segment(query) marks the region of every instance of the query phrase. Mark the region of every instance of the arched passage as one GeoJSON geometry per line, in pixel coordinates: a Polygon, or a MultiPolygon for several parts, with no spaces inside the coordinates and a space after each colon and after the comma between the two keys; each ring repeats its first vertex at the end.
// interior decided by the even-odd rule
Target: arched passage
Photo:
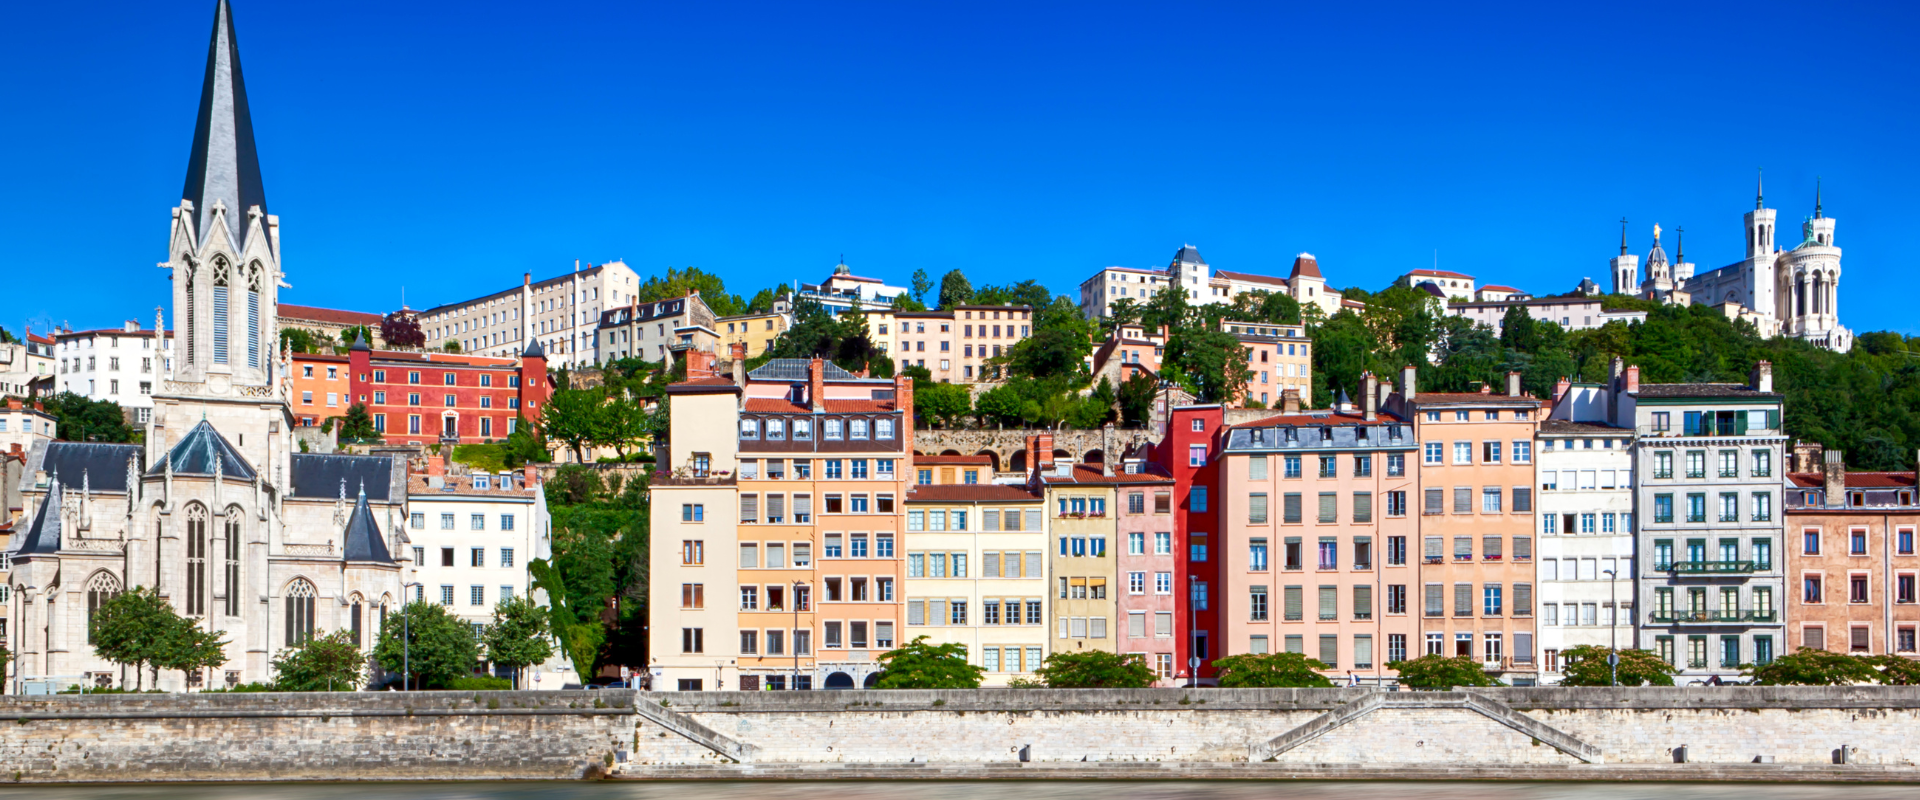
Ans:
{"type": "Polygon", "coordinates": [[[1025,450],[1016,450],[1012,454],[1009,460],[1010,471],[1024,473],[1027,469],[1027,462],[1025,450]]]}
{"type": "Polygon", "coordinates": [[[991,450],[982,450],[974,455],[989,457],[992,471],[996,472],[1000,471],[1001,460],[999,454],[991,450]]]}
{"type": "Polygon", "coordinates": [[[1106,461],[1106,455],[1104,451],[1096,448],[1088,451],[1082,456],[1082,462],[1089,464],[1104,464],[1106,461]]]}
{"type": "Polygon", "coordinates": [[[842,671],[837,671],[828,675],[823,686],[828,690],[842,690],[855,688],[855,681],[851,675],[842,671]]]}

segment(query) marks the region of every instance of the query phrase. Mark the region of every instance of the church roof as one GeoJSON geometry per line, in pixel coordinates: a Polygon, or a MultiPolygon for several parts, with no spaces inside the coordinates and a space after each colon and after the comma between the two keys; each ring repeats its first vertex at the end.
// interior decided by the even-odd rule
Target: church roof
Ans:
{"type": "Polygon", "coordinates": [[[355,507],[347,523],[343,540],[344,559],[349,562],[359,562],[394,563],[379,526],[370,509],[366,493],[363,487],[359,492],[355,507]]]}
{"type": "Polygon", "coordinates": [[[1181,247],[1176,253],[1173,259],[1173,263],[1177,264],[1184,263],[1206,266],[1207,262],[1203,259],[1196,248],[1188,244],[1181,247]]]}
{"type": "Polygon", "coordinates": [[[297,454],[291,454],[291,497],[302,498],[336,499],[346,492],[365,490],[376,501],[389,501],[392,477],[393,461],[390,457],[335,454],[297,454]]]}
{"type": "Polygon", "coordinates": [[[257,473],[236,448],[214,429],[210,422],[203,419],[168,453],[165,460],[149,468],[147,474],[152,475],[164,472],[169,462],[175,474],[214,474],[216,461],[224,478],[239,481],[252,481],[257,473]]]}
{"type": "Polygon", "coordinates": [[[248,210],[257,205],[264,215],[267,207],[229,4],[226,0],[218,0],[191,153],[182,198],[192,202],[200,242],[208,238],[213,205],[217,201],[225,206],[232,241],[239,247],[243,244],[248,210]]]}
{"type": "Polygon", "coordinates": [[[63,524],[60,510],[63,503],[63,492],[59,481],[55,479],[52,483],[48,494],[41,504],[31,524],[27,530],[15,555],[56,553],[60,548],[63,524]]]}
{"type": "Polygon", "coordinates": [[[91,490],[105,492],[125,492],[127,488],[127,462],[129,458],[138,459],[142,449],[140,445],[52,441],[47,443],[45,453],[40,463],[31,467],[75,486],[84,481],[91,490]]]}

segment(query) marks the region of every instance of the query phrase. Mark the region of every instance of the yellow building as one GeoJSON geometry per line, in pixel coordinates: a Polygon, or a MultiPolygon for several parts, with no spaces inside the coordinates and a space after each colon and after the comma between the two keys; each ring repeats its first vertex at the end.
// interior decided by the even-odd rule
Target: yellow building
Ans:
{"type": "Polygon", "coordinates": [[[987,361],[999,357],[1033,333],[1033,309],[1025,306],[985,306],[963,305],[947,311],[914,312],[890,310],[868,312],[866,317],[872,341],[895,362],[896,373],[910,366],[925,367],[937,382],[974,383],[995,380],[997,375],[987,361]]]}
{"type": "Polygon", "coordinates": [[[722,352],[729,352],[733,343],[746,343],[748,357],[761,355],[769,351],[778,337],[790,327],[789,315],[770,311],[722,317],[717,318],[714,322],[714,329],[722,344],[722,352]]]}
{"type": "Polygon", "coordinates": [[[990,484],[917,485],[907,497],[907,531],[904,535],[906,625],[905,642],[925,635],[933,645],[956,643],[965,646],[967,661],[986,670],[983,686],[1003,686],[1014,677],[1031,676],[1048,652],[1049,628],[1046,615],[1045,518],[1041,497],[1021,487],[990,484]]]}

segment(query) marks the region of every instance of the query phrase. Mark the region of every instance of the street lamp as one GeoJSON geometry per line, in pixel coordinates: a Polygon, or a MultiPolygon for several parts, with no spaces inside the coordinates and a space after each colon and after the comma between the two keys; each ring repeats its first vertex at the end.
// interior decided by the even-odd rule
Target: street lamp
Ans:
{"type": "MultiPolygon", "coordinates": [[[[410,612],[407,607],[408,603],[402,602],[403,628],[403,691],[410,690],[410,612]]],[[[405,589],[413,587],[423,587],[423,583],[415,582],[403,583],[402,597],[404,602],[405,589]]]]}
{"type": "Polygon", "coordinates": [[[1617,649],[1618,616],[1616,570],[1609,569],[1602,571],[1609,576],[1610,606],[1610,619],[1609,623],[1610,643],[1609,655],[1610,675],[1610,686],[1617,686],[1617,667],[1619,659],[1617,649]]]}

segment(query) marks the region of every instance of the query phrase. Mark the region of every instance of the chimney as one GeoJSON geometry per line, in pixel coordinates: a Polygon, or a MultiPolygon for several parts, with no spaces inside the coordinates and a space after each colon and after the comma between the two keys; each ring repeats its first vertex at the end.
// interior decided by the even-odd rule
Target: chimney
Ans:
{"type": "Polygon", "coordinates": [[[1363,407],[1363,420],[1370,422],[1376,420],[1378,407],[1377,379],[1370,371],[1363,373],[1361,390],[1363,407]]]}
{"type": "Polygon", "coordinates": [[[1637,393],[1640,381],[1640,369],[1637,365],[1627,366],[1625,373],[1625,386],[1624,391],[1631,393],[1637,393]]]}
{"type": "Polygon", "coordinates": [[[531,281],[531,277],[530,272],[523,272],[523,286],[530,286],[531,281]]]}
{"type": "Polygon", "coordinates": [[[731,369],[732,378],[735,384],[744,387],[746,383],[746,371],[745,366],[747,345],[743,342],[736,342],[731,345],[731,354],[732,358],[731,369]]]}
{"type": "Polygon", "coordinates": [[[523,465],[523,488],[533,489],[538,487],[539,483],[538,470],[534,464],[530,463],[523,465]]]}
{"type": "Polygon", "coordinates": [[[1475,381],[1474,384],[1477,385],[1477,393],[1484,395],[1491,395],[1492,388],[1490,383],[1480,382],[1475,381]]]}
{"type": "Polygon", "coordinates": [[[1300,413],[1301,407],[1300,395],[1297,389],[1290,388],[1282,392],[1282,410],[1284,414],[1296,414],[1300,413]]]}
{"type": "Polygon", "coordinates": [[[696,349],[688,349],[686,353],[686,377],[688,381],[714,377],[715,375],[713,361],[715,357],[710,353],[696,349]]]}
{"type": "Polygon", "coordinates": [[[1831,507],[1845,506],[1846,502],[1845,492],[1846,474],[1843,452],[1836,450],[1826,450],[1823,455],[1823,472],[1826,506],[1831,507]]]}
{"type": "Polygon", "coordinates": [[[427,455],[425,467],[427,476],[443,476],[445,472],[443,463],[438,456],[432,454],[427,455]]]}
{"type": "Polygon", "coordinates": [[[809,392],[807,400],[813,412],[818,413],[824,410],[823,402],[824,384],[824,360],[815,356],[811,361],[809,367],[809,392]]]}
{"type": "Polygon", "coordinates": [[[1771,362],[1763,360],[1756,363],[1753,369],[1750,385],[1755,391],[1769,393],[1773,391],[1773,379],[1771,362]]]}
{"type": "Polygon", "coordinates": [[[1506,375],[1506,394],[1510,397],[1518,397],[1522,396],[1522,392],[1521,373],[1517,371],[1509,371],[1506,375]]]}
{"type": "Polygon", "coordinates": [[[1571,384],[1568,377],[1564,376],[1556,382],[1553,391],[1553,399],[1556,405],[1563,399],[1570,389],[1571,384]]]}
{"type": "Polygon", "coordinates": [[[1114,475],[1113,467],[1112,438],[1114,427],[1112,422],[1104,424],[1101,430],[1101,451],[1103,455],[1102,464],[1102,475],[1110,477],[1114,475]]]}
{"type": "Polygon", "coordinates": [[[910,453],[915,440],[916,428],[914,408],[914,387],[912,379],[903,375],[895,375],[894,380],[895,406],[901,413],[900,426],[902,430],[899,441],[903,442],[906,450],[910,453]]]}
{"type": "Polygon", "coordinates": [[[1416,387],[1417,369],[1414,365],[1403,366],[1401,371],[1400,390],[1404,402],[1412,402],[1416,397],[1416,387]]]}

